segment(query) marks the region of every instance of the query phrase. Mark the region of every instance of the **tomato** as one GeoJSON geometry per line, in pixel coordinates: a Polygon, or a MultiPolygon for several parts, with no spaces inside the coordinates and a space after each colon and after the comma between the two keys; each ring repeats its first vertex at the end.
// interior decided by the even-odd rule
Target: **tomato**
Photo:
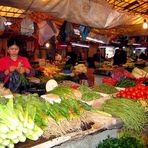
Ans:
{"type": "Polygon", "coordinates": [[[133,95],[132,99],[137,100],[138,98],[134,96],[133,95]]]}
{"type": "Polygon", "coordinates": [[[126,97],[127,96],[124,92],[122,95],[122,97],[126,97]]]}
{"type": "Polygon", "coordinates": [[[121,97],[121,94],[119,93],[116,94],[117,97],[121,97]]]}
{"type": "Polygon", "coordinates": [[[132,92],[132,96],[136,96],[136,93],[134,92],[132,92]]]}
{"type": "Polygon", "coordinates": [[[131,95],[127,95],[127,98],[132,98],[131,95]]]}

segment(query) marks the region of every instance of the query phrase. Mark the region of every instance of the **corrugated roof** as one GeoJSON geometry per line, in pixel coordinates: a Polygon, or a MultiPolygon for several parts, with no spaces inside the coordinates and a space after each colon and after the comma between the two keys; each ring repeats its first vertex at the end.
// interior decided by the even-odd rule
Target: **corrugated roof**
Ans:
{"type": "Polygon", "coordinates": [[[106,0],[114,9],[119,10],[120,10],[132,13],[136,13],[148,16],[148,0],[106,0]]]}
{"type": "Polygon", "coordinates": [[[24,15],[25,10],[21,9],[13,8],[15,7],[1,6],[0,4],[0,16],[10,17],[19,18],[24,18],[25,17],[25,13],[24,15]]]}

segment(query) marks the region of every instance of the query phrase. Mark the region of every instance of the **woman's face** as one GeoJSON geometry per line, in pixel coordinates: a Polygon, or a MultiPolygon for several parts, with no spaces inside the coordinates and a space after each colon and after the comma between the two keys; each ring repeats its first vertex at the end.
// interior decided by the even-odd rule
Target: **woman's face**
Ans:
{"type": "Polygon", "coordinates": [[[8,52],[10,56],[18,56],[19,51],[19,47],[17,45],[13,45],[8,48],[8,52]]]}

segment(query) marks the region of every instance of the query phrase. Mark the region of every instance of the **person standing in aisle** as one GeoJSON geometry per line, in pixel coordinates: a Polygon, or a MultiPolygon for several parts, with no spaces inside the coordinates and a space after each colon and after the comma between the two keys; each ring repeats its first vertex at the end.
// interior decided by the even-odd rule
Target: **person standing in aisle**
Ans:
{"type": "Polygon", "coordinates": [[[97,51],[93,56],[94,63],[95,62],[100,63],[104,61],[105,59],[102,55],[99,49],[97,49],[97,51]]]}
{"type": "Polygon", "coordinates": [[[119,66],[126,63],[127,61],[127,56],[126,51],[124,51],[122,47],[119,47],[119,49],[116,49],[113,59],[113,65],[118,65],[119,66]]]}
{"type": "Polygon", "coordinates": [[[94,86],[95,76],[94,78],[94,73],[95,65],[93,57],[88,57],[87,60],[87,73],[88,81],[87,79],[88,83],[89,87],[90,87],[94,86]]]}

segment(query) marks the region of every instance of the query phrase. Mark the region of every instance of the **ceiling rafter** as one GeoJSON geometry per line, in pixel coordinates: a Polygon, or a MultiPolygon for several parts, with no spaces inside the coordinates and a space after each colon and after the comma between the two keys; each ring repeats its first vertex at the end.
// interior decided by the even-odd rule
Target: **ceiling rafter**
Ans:
{"type": "Polygon", "coordinates": [[[128,12],[132,13],[136,14],[134,13],[145,15],[145,16],[147,15],[148,17],[148,1],[128,0],[119,0],[121,1],[117,0],[116,1],[114,0],[106,0],[114,9],[128,12]]]}

